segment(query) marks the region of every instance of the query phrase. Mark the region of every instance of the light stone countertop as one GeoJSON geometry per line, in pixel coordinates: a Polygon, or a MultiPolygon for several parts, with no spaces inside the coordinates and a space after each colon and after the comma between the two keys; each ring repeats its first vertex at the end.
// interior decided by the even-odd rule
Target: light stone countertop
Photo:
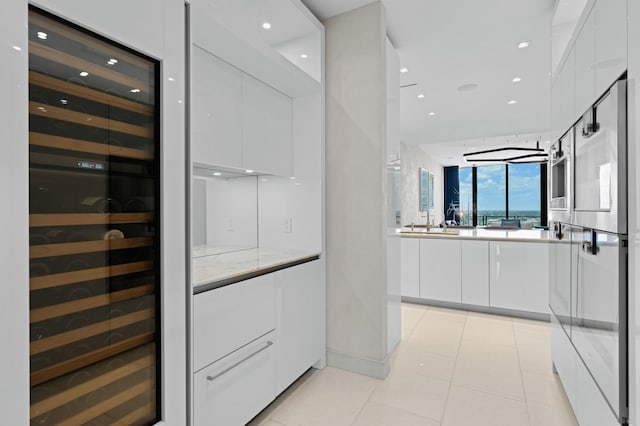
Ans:
{"type": "Polygon", "coordinates": [[[209,288],[215,288],[217,283],[222,285],[230,280],[240,281],[246,278],[250,278],[257,273],[290,264],[294,264],[321,255],[317,252],[306,250],[292,250],[265,248],[254,248],[221,253],[222,247],[196,246],[193,250],[193,274],[192,281],[194,290],[205,285],[209,288]]]}
{"type": "Polygon", "coordinates": [[[400,237],[408,238],[456,239],[475,240],[500,241],[529,242],[549,243],[554,240],[553,233],[549,231],[541,230],[510,230],[488,229],[477,228],[475,229],[463,229],[449,228],[445,231],[441,228],[432,228],[431,232],[428,232],[424,229],[414,228],[414,232],[409,228],[400,228],[400,237]]]}

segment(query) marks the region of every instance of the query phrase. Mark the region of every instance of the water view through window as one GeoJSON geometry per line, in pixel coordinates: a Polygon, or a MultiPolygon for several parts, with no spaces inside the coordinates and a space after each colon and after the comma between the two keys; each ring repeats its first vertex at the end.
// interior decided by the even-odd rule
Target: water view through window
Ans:
{"type": "MultiPolygon", "coordinates": [[[[477,225],[482,226],[501,225],[502,219],[518,219],[523,224],[528,224],[532,227],[541,226],[541,187],[541,164],[511,164],[507,165],[494,165],[477,167],[476,193],[477,197],[477,225]]],[[[459,196],[462,225],[473,225],[473,168],[459,168],[459,196]]]]}

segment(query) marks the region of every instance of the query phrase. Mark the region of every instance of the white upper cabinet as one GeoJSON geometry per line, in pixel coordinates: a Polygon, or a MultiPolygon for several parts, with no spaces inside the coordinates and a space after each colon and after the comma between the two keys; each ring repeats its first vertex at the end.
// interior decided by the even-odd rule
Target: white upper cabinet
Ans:
{"type": "Polygon", "coordinates": [[[592,9],[575,43],[575,65],[576,69],[575,76],[575,91],[576,89],[575,106],[577,115],[581,115],[596,101],[595,64],[596,60],[595,49],[595,14],[592,9]]]}
{"type": "Polygon", "coordinates": [[[238,168],[242,167],[242,123],[242,75],[241,71],[195,45],[192,56],[192,87],[191,130],[192,162],[238,168]]]}
{"type": "Polygon", "coordinates": [[[627,0],[599,0],[595,6],[595,48],[596,56],[595,66],[596,96],[600,96],[627,68],[627,0]]]}
{"type": "Polygon", "coordinates": [[[250,76],[242,74],[242,149],[243,167],[261,172],[283,176],[291,176],[293,171],[292,109],[292,99],[250,76]]]}
{"type": "Polygon", "coordinates": [[[561,76],[562,81],[561,94],[561,125],[562,123],[560,131],[561,134],[568,130],[577,119],[582,112],[576,112],[575,98],[576,98],[575,74],[576,70],[575,61],[575,49],[572,47],[562,69],[561,76]]]}

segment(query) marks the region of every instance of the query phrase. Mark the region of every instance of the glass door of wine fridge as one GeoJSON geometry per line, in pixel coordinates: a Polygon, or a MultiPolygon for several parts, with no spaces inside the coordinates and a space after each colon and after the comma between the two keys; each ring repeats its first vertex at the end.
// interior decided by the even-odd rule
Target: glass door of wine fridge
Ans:
{"type": "Polygon", "coordinates": [[[158,63],[98,36],[35,9],[29,13],[30,285],[30,416],[32,424],[45,425],[115,424],[124,425],[153,424],[159,419],[159,295],[160,291],[159,246],[158,63]]]}

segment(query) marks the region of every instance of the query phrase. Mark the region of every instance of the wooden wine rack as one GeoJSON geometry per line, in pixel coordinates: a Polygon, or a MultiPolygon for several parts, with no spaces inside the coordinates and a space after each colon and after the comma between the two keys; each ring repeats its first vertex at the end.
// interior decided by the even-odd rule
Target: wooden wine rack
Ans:
{"type": "Polygon", "coordinates": [[[156,99],[157,63],[31,8],[29,17],[30,151],[30,228],[32,232],[30,292],[31,424],[78,425],[88,423],[138,425],[156,423],[159,414],[157,354],[159,343],[157,295],[160,272],[158,265],[159,239],[156,212],[159,177],[156,99]],[[99,208],[79,202],[86,198],[119,199],[117,211],[108,204],[99,208]],[[119,239],[97,239],[111,230],[118,230],[119,239]],[[128,200],[138,204],[125,211],[123,204],[128,200]]]}

